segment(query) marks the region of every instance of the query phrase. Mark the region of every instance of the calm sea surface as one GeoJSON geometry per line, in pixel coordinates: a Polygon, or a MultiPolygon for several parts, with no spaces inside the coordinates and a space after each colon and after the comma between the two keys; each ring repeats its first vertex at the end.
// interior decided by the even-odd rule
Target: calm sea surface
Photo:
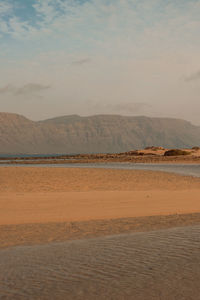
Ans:
{"type": "Polygon", "coordinates": [[[200,299],[200,226],[185,227],[141,233],[126,234],[94,239],[71,241],[60,243],[54,243],[46,245],[9,248],[0,251],[0,299],[85,299],[111,299],[115,300],[119,299],[148,300],[154,299],[171,300],[179,300],[200,299]]]}
{"type": "Polygon", "coordinates": [[[21,167],[19,166],[28,167],[48,167],[75,168],[95,168],[114,169],[118,169],[139,170],[146,170],[159,171],[170,172],[185,175],[200,177],[200,164],[160,164],[131,163],[87,163],[77,164],[79,163],[73,164],[62,163],[56,164],[9,164],[3,163],[5,164],[0,164],[0,167],[5,166],[9,167],[16,166],[21,167]]]}

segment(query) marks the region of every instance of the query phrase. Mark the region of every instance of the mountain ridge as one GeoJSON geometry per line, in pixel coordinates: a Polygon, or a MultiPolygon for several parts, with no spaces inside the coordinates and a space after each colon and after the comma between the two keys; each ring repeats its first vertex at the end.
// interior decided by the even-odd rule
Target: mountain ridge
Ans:
{"type": "Polygon", "coordinates": [[[200,144],[200,127],[192,124],[191,122],[180,119],[168,118],[152,118],[144,116],[99,115],[88,116],[70,115],[57,117],[39,121],[33,121],[19,114],[0,112],[0,153],[25,153],[29,154],[36,153],[40,154],[63,153],[113,153],[127,151],[134,149],[140,149],[149,146],[162,146],[168,148],[177,148],[197,146],[200,144]]]}

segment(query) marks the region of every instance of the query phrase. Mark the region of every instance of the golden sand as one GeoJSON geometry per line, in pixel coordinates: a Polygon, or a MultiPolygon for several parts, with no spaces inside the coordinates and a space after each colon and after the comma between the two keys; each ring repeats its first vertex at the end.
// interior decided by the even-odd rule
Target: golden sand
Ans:
{"type": "MultiPolygon", "coordinates": [[[[72,168],[62,168],[0,167],[0,231],[1,235],[0,240],[4,246],[14,244],[9,240],[8,236],[12,236],[15,244],[22,244],[29,241],[33,238],[33,243],[36,227],[41,236],[45,233],[41,229],[50,224],[52,234],[45,235],[47,238],[35,239],[45,241],[67,239],[72,232],[74,227],[69,224],[78,224],[78,222],[93,222],[93,226],[97,231],[101,230],[98,223],[104,220],[104,224],[110,224],[110,231],[107,226],[103,233],[108,234],[115,232],[113,225],[113,220],[132,219],[132,224],[135,224],[134,218],[153,216],[160,216],[179,215],[196,213],[200,213],[200,179],[196,178],[160,172],[125,170],[86,169],[72,168]],[[57,224],[67,224],[67,230],[60,233],[60,228],[57,224]],[[21,232],[20,228],[27,224],[21,232]],[[95,228],[94,221],[97,224],[95,228]]],[[[120,222],[121,230],[125,230],[126,226],[120,222]]],[[[148,217],[145,221],[148,228],[148,217]]],[[[198,221],[198,216],[193,223],[198,221]]],[[[130,227],[126,229],[130,231],[130,227]]]]}

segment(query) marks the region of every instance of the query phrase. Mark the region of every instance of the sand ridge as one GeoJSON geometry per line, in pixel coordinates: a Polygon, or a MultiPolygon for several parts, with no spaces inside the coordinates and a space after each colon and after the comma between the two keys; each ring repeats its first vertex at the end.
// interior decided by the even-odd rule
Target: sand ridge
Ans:
{"type": "Polygon", "coordinates": [[[51,242],[61,242],[69,240],[86,239],[126,233],[141,232],[172,228],[175,227],[182,227],[200,224],[200,213],[196,213],[194,214],[185,214],[179,215],[179,214],[163,216],[153,216],[129,218],[95,220],[74,222],[44,223],[23,224],[15,225],[0,225],[0,248],[3,248],[20,245],[34,245],[45,244],[51,242]]]}

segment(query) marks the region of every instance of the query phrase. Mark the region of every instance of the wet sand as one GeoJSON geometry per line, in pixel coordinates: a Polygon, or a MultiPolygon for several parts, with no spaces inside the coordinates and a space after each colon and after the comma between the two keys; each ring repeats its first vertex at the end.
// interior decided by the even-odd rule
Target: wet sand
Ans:
{"type": "Polygon", "coordinates": [[[0,167],[0,298],[5,299],[103,299],[128,299],[141,300],[146,299],[179,300],[198,299],[200,292],[199,282],[200,278],[200,178],[189,177],[161,172],[125,170],[37,168],[21,167],[0,167]]]}
{"type": "Polygon", "coordinates": [[[45,245],[10,248],[0,251],[0,294],[3,299],[14,299],[18,300],[33,299],[82,299],[111,299],[158,300],[198,300],[200,293],[200,225],[142,233],[127,234],[94,239],[73,241],[61,243],[52,243],[45,245]]]}
{"type": "Polygon", "coordinates": [[[196,225],[200,224],[200,213],[196,213],[192,214],[188,214],[160,216],[135,217],[131,218],[109,219],[84,221],[51,223],[39,223],[11,225],[0,225],[0,249],[13,246],[26,245],[34,245],[45,244],[55,242],[61,242],[70,240],[87,239],[99,237],[103,237],[111,235],[128,233],[152,231],[155,230],[196,225]]]}

